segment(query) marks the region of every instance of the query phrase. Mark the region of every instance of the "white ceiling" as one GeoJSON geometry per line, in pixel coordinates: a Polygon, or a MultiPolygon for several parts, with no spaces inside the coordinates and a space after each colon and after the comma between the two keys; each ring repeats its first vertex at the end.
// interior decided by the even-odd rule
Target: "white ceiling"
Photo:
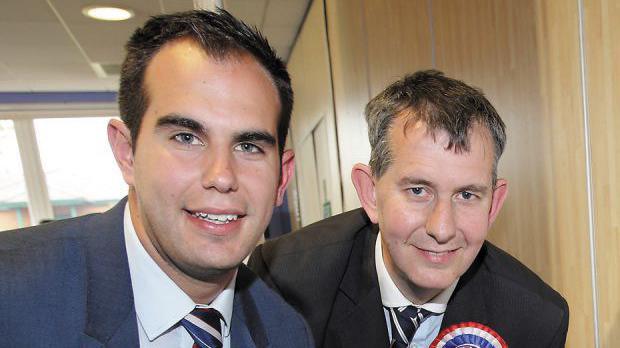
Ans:
{"type": "MultiPolygon", "coordinates": [[[[193,0],[105,0],[100,3],[119,5],[134,10],[135,18],[121,22],[106,22],[94,20],[83,16],[81,11],[84,6],[96,4],[98,0],[0,0],[0,92],[95,91],[116,91],[118,87],[118,75],[103,77],[97,73],[97,63],[114,67],[120,65],[124,56],[124,44],[136,27],[140,26],[152,15],[193,9],[193,0]]],[[[247,23],[256,26],[265,35],[281,57],[287,58],[307,9],[310,0],[223,0],[224,8],[247,23]]]]}

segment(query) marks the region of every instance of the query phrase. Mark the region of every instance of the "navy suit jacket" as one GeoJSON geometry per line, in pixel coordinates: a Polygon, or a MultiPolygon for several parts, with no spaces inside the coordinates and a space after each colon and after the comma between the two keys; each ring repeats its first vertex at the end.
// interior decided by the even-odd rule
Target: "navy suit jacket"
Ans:
{"type": "MultiPolygon", "coordinates": [[[[257,248],[250,259],[249,266],[269,284],[280,292],[284,298],[304,315],[313,332],[317,347],[330,348],[376,348],[389,346],[388,335],[375,266],[374,248],[379,228],[370,222],[363,210],[359,209],[326,219],[286,236],[265,243],[257,248]]],[[[486,325],[501,335],[510,347],[564,347],[568,325],[569,314],[567,302],[537,276],[518,261],[490,243],[485,242],[475,261],[461,277],[455,290],[449,301],[441,326],[442,330],[455,324],[472,321],[486,325]]]]}
{"type": "MultiPolygon", "coordinates": [[[[7,232],[0,232],[0,347],[139,347],[138,329],[123,232],[124,199],[108,212],[7,232]]],[[[313,347],[311,334],[302,318],[248,269],[241,264],[237,277],[231,328],[231,344],[233,348],[250,347],[313,347]]]]}

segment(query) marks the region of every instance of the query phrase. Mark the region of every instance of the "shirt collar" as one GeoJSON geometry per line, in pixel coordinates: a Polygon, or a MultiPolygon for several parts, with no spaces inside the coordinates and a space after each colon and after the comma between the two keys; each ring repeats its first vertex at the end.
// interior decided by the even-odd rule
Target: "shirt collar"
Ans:
{"type": "Polygon", "coordinates": [[[445,312],[448,302],[458,282],[458,278],[447,288],[441,292],[432,299],[420,306],[416,306],[403,295],[394,283],[387,270],[384,262],[382,250],[381,234],[379,231],[375,245],[375,263],[381,295],[382,304],[387,307],[399,307],[413,305],[437,314],[441,314],[445,312]]]}
{"type": "Polygon", "coordinates": [[[178,322],[193,310],[196,306],[214,308],[222,314],[223,320],[223,334],[227,337],[230,333],[230,326],[232,315],[236,274],[222,292],[209,304],[197,304],[165,274],[146,251],[137,236],[131,218],[129,206],[127,203],[124,214],[124,235],[133,291],[136,314],[149,340],[152,341],[175,326],[178,322]]]}

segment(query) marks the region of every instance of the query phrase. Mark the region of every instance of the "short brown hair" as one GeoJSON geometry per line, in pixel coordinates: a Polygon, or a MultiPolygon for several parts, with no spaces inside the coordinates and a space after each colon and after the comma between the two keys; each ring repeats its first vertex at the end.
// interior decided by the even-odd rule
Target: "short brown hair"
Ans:
{"type": "Polygon", "coordinates": [[[250,54],[262,65],[269,74],[278,90],[281,107],[277,132],[280,156],[284,148],[292,110],[293,98],[290,78],[284,63],[277,55],[266,39],[254,28],[250,27],[224,10],[220,9],[215,12],[197,10],[157,16],[153,17],[135,31],[126,45],[127,55],[123,63],[121,70],[119,95],[118,95],[121,118],[130,130],[134,150],[143,116],[148,106],[148,97],[144,83],[145,71],[152,58],[166,43],[183,38],[189,37],[201,45],[207,54],[215,58],[224,59],[231,55],[250,54]]]}

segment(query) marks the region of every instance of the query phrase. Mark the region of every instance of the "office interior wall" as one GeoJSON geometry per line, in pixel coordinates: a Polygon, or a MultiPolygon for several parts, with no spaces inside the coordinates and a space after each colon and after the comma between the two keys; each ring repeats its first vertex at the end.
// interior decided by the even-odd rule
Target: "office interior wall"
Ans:
{"type": "Polygon", "coordinates": [[[499,111],[508,127],[508,143],[498,173],[510,181],[509,199],[488,238],[514,255],[566,297],[572,310],[567,347],[611,347],[620,337],[620,302],[616,295],[620,280],[617,274],[620,258],[618,251],[620,226],[620,143],[614,136],[620,129],[620,90],[616,82],[620,77],[620,31],[615,24],[620,21],[620,7],[614,2],[602,0],[546,1],[536,0],[314,0],[324,4],[336,119],[344,211],[360,206],[350,179],[350,168],[355,162],[368,162],[369,150],[363,111],[366,102],[388,84],[408,72],[434,67],[482,89],[499,111]],[[582,43],[585,50],[585,59],[581,58],[582,43]]]}
{"type": "Polygon", "coordinates": [[[491,240],[518,258],[564,295],[572,310],[568,340],[573,347],[592,346],[594,333],[589,240],[584,139],[580,70],[577,2],[489,1],[433,1],[436,56],[437,68],[483,89],[507,124],[508,142],[505,154],[499,163],[500,175],[509,180],[509,198],[489,236],[491,240]]]}
{"type": "MultiPolygon", "coordinates": [[[[328,213],[335,214],[342,212],[342,192],[339,165],[334,108],[333,104],[332,89],[323,2],[315,0],[310,7],[306,16],[305,23],[299,34],[288,62],[288,69],[291,75],[295,99],[290,131],[293,149],[302,150],[297,152],[305,158],[296,162],[297,191],[301,213],[301,225],[304,226],[320,219],[328,213]],[[315,131],[321,122],[325,122],[319,133],[315,131]],[[314,140],[318,137],[321,143],[317,145],[314,140]],[[316,163],[317,158],[326,160],[316,163]]],[[[291,198],[294,193],[289,190],[291,198]]]]}
{"type": "Polygon", "coordinates": [[[425,13],[427,0],[392,0],[387,2],[379,1],[342,0],[340,1],[326,1],[327,27],[329,44],[338,140],[343,192],[343,206],[345,211],[360,207],[359,200],[350,179],[352,166],[357,163],[368,163],[370,150],[367,138],[367,129],[363,115],[364,106],[370,98],[406,72],[411,71],[410,67],[431,68],[432,62],[428,16],[412,20],[401,13],[425,13]]]}
{"type": "MultiPolygon", "coordinates": [[[[367,128],[363,118],[363,109],[370,96],[369,85],[368,60],[366,52],[366,29],[364,23],[364,7],[359,5],[359,0],[325,1],[326,17],[333,88],[334,104],[338,136],[338,150],[340,162],[340,174],[342,179],[343,207],[346,212],[360,206],[354,187],[351,183],[350,176],[353,164],[360,162],[368,164],[370,149],[367,139],[367,128]]],[[[321,0],[314,0],[313,3],[324,2],[321,0]]]]}
{"type": "Polygon", "coordinates": [[[596,272],[598,296],[599,332],[601,347],[615,347],[620,340],[620,299],[618,295],[620,283],[620,141],[617,136],[620,131],[620,39],[620,3],[615,1],[595,0],[584,0],[584,33],[588,111],[588,118],[590,129],[590,140],[592,160],[592,173],[596,259],[596,272]]]}
{"type": "Polygon", "coordinates": [[[374,96],[394,81],[401,78],[404,74],[412,72],[411,67],[416,67],[416,70],[433,68],[432,35],[427,0],[392,0],[390,1],[366,1],[363,6],[364,10],[366,31],[369,84],[370,96],[374,96]]]}

